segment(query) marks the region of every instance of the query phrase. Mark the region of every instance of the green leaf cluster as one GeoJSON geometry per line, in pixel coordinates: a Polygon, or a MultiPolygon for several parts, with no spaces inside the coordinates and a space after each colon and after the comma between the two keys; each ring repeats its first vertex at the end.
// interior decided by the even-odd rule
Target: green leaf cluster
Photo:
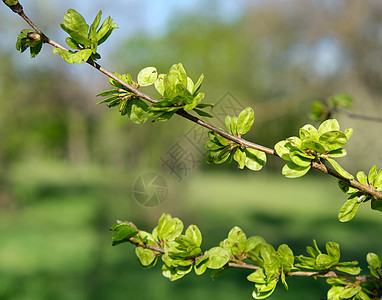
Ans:
{"type": "Polygon", "coordinates": [[[130,238],[135,237],[138,233],[139,232],[135,225],[130,222],[120,222],[112,226],[110,230],[115,232],[114,236],[112,237],[113,245],[113,246],[122,243],[126,242],[130,242],[130,238]]]}
{"type": "MultiPolygon", "coordinates": [[[[382,211],[382,199],[376,199],[371,195],[366,192],[353,187],[349,183],[345,181],[339,180],[338,184],[341,190],[345,193],[349,195],[348,199],[341,208],[339,212],[338,217],[341,222],[346,222],[351,220],[355,215],[361,203],[369,201],[371,202],[371,207],[373,210],[382,211]]],[[[356,176],[358,181],[362,184],[371,187],[380,192],[382,192],[382,169],[379,171],[375,164],[370,170],[367,176],[363,171],[358,172],[356,176]]]]}
{"type": "Polygon", "coordinates": [[[154,84],[155,88],[161,96],[161,100],[153,104],[149,109],[149,117],[154,119],[163,121],[171,118],[177,110],[189,111],[193,110],[198,114],[205,117],[213,117],[202,109],[214,106],[211,104],[201,103],[205,97],[204,93],[198,91],[201,87],[204,77],[203,73],[199,78],[195,84],[190,77],[188,77],[185,69],[181,63],[179,63],[172,66],[167,74],[152,75],[154,74],[149,71],[156,69],[151,67],[142,76],[142,85],[146,86],[154,84]]]}
{"type": "Polygon", "coordinates": [[[138,74],[136,82],[131,79],[131,75],[127,74],[121,75],[113,73],[127,83],[137,89],[141,87],[147,87],[154,84],[156,89],[162,96],[161,100],[150,105],[143,100],[137,97],[131,92],[127,90],[119,83],[112,79],[109,80],[111,84],[118,88],[113,90],[108,91],[98,94],[98,96],[112,96],[98,103],[108,102],[108,108],[119,105],[119,109],[122,115],[127,114],[134,123],[141,124],[145,122],[150,118],[154,121],[165,121],[170,119],[178,110],[182,109],[186,111],[192,110],[200,115],[208,117],[213,117],[202,109],[213,106],[212,104],[200,103],[204,98],[204,93],[198,92],[202,83],[204,76],[200,76],[199,80],[195,83],[188,77],[182,64],[177,64],[172,66],[168,74],[158,74],[156,67],[147,67],[141,70],[138,74]]]}
{"type": "Polygon", "coordinates": [[[331,118],[333,113],[340,109],[348,109],[352,107],[352,99],[350,95],[346,94],[338,94],[324,101],[314,101],[312,104],[312,110],[309,116],[312,120],[321,122],[331,118]]]}
{"type": "Polygon", "coordinates": [[[366,294],[367,289],[363,290],[363,287],[359,283],[341,278],[330,278],[325,281],[332,286],[327,294],[328,299],[339,300],[345,299],[364,300],[370,300],[370,298],[367,293],[366,294]]]}
{"type": "Polygon", "coordinates": [[[76,51],[68,51],[58,48],[53,49],[54,54],[60,54],[65,61],[71,64],[75,63],[79,64],[86,61],[90,58],[94,60],[101,58],[97,51],[97,47],[104,42],[109,37],[113,30],[119,26],[111,21],[113,21],[111,17],[106,18],[100,26],[102,11],[97,14],[91,25],[87,24],[83,16],[74,9],[69,9],[65,14],[63,18],[63,23],[60,24],[61,28],[71,36],[66,38],[66,42],[69,47],[76,51]]]}
{"type": "MultiPolygon", "coordinates": [[[[365,300],[377,290],[381,288],[381,282],[370,280],[359,282],[356,276],[361,272],[357,261],[340,262],[340,249],[338,244],[333,242],[326,243],[326,253],[322,253],[314,239],[313,245],[306,248],[309,256],[294,256],[293,252],[286,243],[281,245],[276,249],[259,236],[252,236],[248,238],[241,228],[236,226],[230,230],[227,237],[216,246],[203,253],[201,248],[202,240],[202,235],[197,225],[190,225],[183,234],[184,225],[181,220],[172,217],[168,214],[163,214],[160,218],[157,225],[151,233],[140,230],[131,222],[120,222],[110,228],[115,233],[112,239],[114,246],[128,241],[136,246],[135,252],[141,264],[145,268],[153,267],[161,257],[162,263],[162,274],[171,281],[177,280],[194,270],[197,275],[201,275],[208,269],[212,270],[211,275],[213,279],[222,275],[233,267],[241,267],[256,270],[247,276],[247,280],[254,283],[253,298],[258,299],[265,299],[273,293],[279,281],[288,289],[286,277],[300,271],[301,269],[314,270],[316,275],[323,275],[333,271],[333,276],[327,279],[327,283],[332,286],[328,293],[328,299],[348,299],[365,300]],[[355,277],[340,277],[338,272],[349,274],[355,277]]],[[[380,257],[373,253],[368,253],[367,260],[371,275],[378,279],[382,278],[380,257]]]]}
{"type": "Polygon", "coordinates": [[[343,169],[333,158],[342,157],[346,155],[346,151],[343,147],[351,136],[353,132],[353,129],[347,129],[343,132],[340,131],[340,127],[338,121],[334,119],[330,119],[323,122],[317,130],[313,125],[308,124],[299,129],[299,137],[291,137],[277,143],[275,146],[276,153],[283,159],[289,161],[282,169],[282,174],[288,178],[297,178],[306,174],[309,170],[313,161],[321,163],[329,162],[338,173],[345,178],[352,180],[353,176],[343,169]]]}
{"type": "Polygon", "coordinates": [[[280,245],[276,251],[271,245],[262,240],[262,238],[257,237],[253,237],[247,240],[247,254],[248,258],[255,262],[260,268],[247,277],[248,280],[255,283],[255,287],[252,295],[256,299],[263,299],[269,297],[274,291],[279,280],[283,283],[284,287],[288,290],[288,286],[286,280],[286,274],[295,269],[294,264],[294,256],[292,250],[285,244],[280,245]]]}
{"type": "Polygon", "coordinates": [[[337,270],[349,274],[354,275],[358,275],[361,270],[358,266],[358,261],[346,262],[340,262],[340,249],[338,244],[334,242],[326,242],[326,254],[321,252],[317,245],[316,241],[314,239],[313,243],[313,247],[309,246],[306,249],[309,255],[308,257],[301,255],[295,258],[300,262],[295,265],[301,268],[315,270],[322,272],[328,272],[332,270],[337,270]]]}
{"type": "MultiPolygon", "coordinates": [[[[380,293],[382,289],[382,282],[377,280],[358,281],[357,278],[337,278],[333,277],[326,280],[328,284],[332,286],[328,292],[328,299],[340,300],[341,299],[365,300],[378,299],[380,298],[380,293]]],[[[381,265],[381,260],[376,254],[372,253],[368,253],[366,258],[369,265],[370,274],[380,280],[382,278],[381,265]]]]}
{"type": "MultiPolygon", "coordinates": [[[[209,152],[207,159],[208,164],[209,163],[221,164],[227,161],[230,163],[233,159],[237,162],[240,169],[246,168],[256,171],[260,170],[266,165],[266,153],[250,148],[246,148],[241,146],[235,142],[228,139],[213,131],[209,131],[209,141],[206,142],[205,147],[209,152]]],[[[252,108],[247,107],[237,116],[232,117],[230,116],[226,116],[225,121],[226,128],[229,133],[236,136],[241,137],[250,130],[254,122],[254,112],[252,108]]]]}
{"type": "MultiPolygon", "coordinates": [[[[111,78],[110,78],[108,82],[116,88],[101,93],[96,96],[109,97],[97,103],[97,104],[106,103],[109,108],[117,106],[119,107],[119,111],[122,116],[127,115],[132,122],[136,124],[141,124],[146,122],[148,118],[147,114],[149,106],[145,101],[135,96],[135,94],[129,91],[117,81],[111,78]]],[[[124,74],[112,73],[117,77],[135,88],[139,88],[139,83],[132,80],[131,74],[124,74]]]]}
{"type": "Polygon", "coordinates": [[[31,30],[27,29],[25,29],[21,31],[21,32],[18,36],[16,44],[16,49],[22,53],[27,49],[30,48],[30,52],[31,58],[32,58],[36,57],[42,48],[42,44],[41,36],[35,32],[31,30]]]}
{"type": "Polygon", "coordinates": [[[370,274],[378,279],[382,279],[381,258],[377,254],[373,253],[368,253],[367,256],[368,267],[370,271],[370,274]]]}

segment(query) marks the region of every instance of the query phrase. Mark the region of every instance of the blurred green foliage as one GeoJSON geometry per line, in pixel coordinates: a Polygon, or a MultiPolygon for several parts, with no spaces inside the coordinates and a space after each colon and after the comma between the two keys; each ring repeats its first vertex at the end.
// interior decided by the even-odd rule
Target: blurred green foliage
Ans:
{"type": "MultiPolygon", "coordinates": [[[[175,215],[186,220],[185,225],[193,223],[199,224],[205,238],[202,247],[207,248],[212,246],[226,236],[231,227],[238,224],[251,235],[260,234],[276,245],[283,243],[289,243],[295,253],[305,253],[305,247],[315,237],[321,245],[329,240],[339,242],[345,259],[358,259],[365,269],[365,249],[380,253],[381,241],[374,238],[379,232],[382,222],[377,213],[371,215],[369,209],[361,210],[354,221],[344,226],[336,220],[335,213],[341,205],[341,193],[332,181],[307,178],[296,181],[289,181],[279,176],[260,174],[222,174],[218,172],[197,173],[189,177],[184,183],[171,185],[171,195],[162,206],[150,209],[138,207],[130,195],[129,182],[134,181],[135,174],[94,167],[74,167],[63,164],[36,161],[22,163],[12,169],[11,176],[18,201],[17,206],[0,212],[0,229],[2,240],[0,247],[1,282],[0,299],[114,299],[129,297],[144,299],[178,299],[182,294],[185,299],[218,297],[222,299],[229,299],[233,296],[247,298],[253,287],[243,279],[250,273],[240,270],[231,270],[227,275],[214,281],[190,275],[178,282],[170,282],[161,276],[160,268],[146,270],[142,269],[130,246],[111,247],[111,233],[107,230],[116,218],[133,219],[144,229],[150,230],[163,211],[171,211],[175,215]],[[145,282],[150,282],[150,289],[145,288],[145,282]],[[354,241],[363,246],[354,248],[354,241]]],[[[291,278],[289,282],[291,293],[278,288],[272,299],[295,299],[298,295],[309,300],[324,296],[327,289],[324,282],[291,278]]]]}
{"type": "MultiPolygon", "coordinates": [[[[346,225],[340,224],[335,215],[345,200],[333,180],[313,177],[292,181],[264,172],[255,175],[237,170],[232,174],[222,171],[231,168],[217,167],[203,173],[191,172],[182,183],[174,184],[169,177],[170,191],[167,201],[155,209],[141,208],[131,197],[132,183],[141,172],[158,168],[161,164],[160,156],[191,127],[185,120],[173,120],[167,124],[151,124],[136,126],[112,111],[96,105],[95,95],[108,87],[107,80],[100,81],[74,67],[69,72],[62,62],[44,66],[40,56],[52,54],[43,50],[30,66],[19,56],[4,52],[0,56],[0,189],[0,299],[174,299],[247,298],[252,287],[242,278],[249,274],[244,271],[235,271],[213,282],[196,276],[172,283],[161,277],[159,269],[142,270],[132,250],[124,247],[112,248],[108,228],[117,219],[132,219],[148,230],[165,210],[189,223],[198,223],[212,245],[225,237],[229,229],[238,224],[250,234],[260,234],[273,244],[288,243],[297,254],[315,237],[321,245],[329,240],[339,242],[345,258],[363,261],[368,250],[381,254],[382,243],[379,239],[381,224],[379,213],[361,209],[354,220],[346,225]]],[[[249,7],[240,19],[230,23],[219,20],[207,9],[188,16],[174,16],[166,34],[155,37],[138,34],[119,44],[122,48],[113,51],[113,71],[135,74],[145,66],[155,65],[161,73],[178,61],[182,61],[193,79],[203,71],[206,75],[204,86],[207,102],[217,102],[228,90],[245,105],[254,107],[256,122],[253,131],[248,133],[248,139],[272,147],[275,142],[293,134],[305,122],[313,100],[322,99],[338,92],[346,92],[354,96],[354,108],[360,111],[380,112],[380,45],[376,32],[381,22],[376,12],[382,10],[381,5],[375,2],[338,6],[333,11],[324,4],[295,0],[289,10],[272,4],[249,7]],[[340,43],[341,56],[332,72],[317,73],[317,48],[322,41],[340,43]]],[[[350,171],[367,168],[366,163],[381,165],[381,141],[375,138],[381,128],[346,119],[339,121],[344,128],[354,127],[353,146],[349,142],[350,171]]],[[[289,283],[291,292],[278,289],[273,299],[315,299],[325,296],[327,284],[297,277],[289,283]]],[[[13,26],[2,26],[5,32],[17,36],[13,26]]],[[[280,164],[271,159],[269,167],[280,171],[280,164]]]]}

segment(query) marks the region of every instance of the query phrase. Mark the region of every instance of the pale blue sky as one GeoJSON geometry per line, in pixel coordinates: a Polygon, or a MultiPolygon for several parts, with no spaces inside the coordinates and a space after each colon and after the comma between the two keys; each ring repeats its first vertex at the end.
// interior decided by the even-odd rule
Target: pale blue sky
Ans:
{"type": "MultiPolygon", "coordinates": [[[[84,0],[80,1],[74,0],[61,1],[57,0],[42,0],[26,1],[21,0],[26,12],[36,24],[53,39],[65,46],[64,38],[68,35],[60,29],[59,25],[65,12],[69,8],[74,8],[82,14],[90,24],[99,10],[103,11],[103,19],[111,15],[120,28],[115,30],[110,38],[109,42],[101,46],[100,51],[105,63],[120,39],[124,41],[131,36],[144,33],[156,36],[165,33],[168,23],[175,18],[187,12],[205,15],[206,11],[210,12],[212,0],[132,0],[120,1],[84,0]]],[[[16,38],[21,29],[29,26],[2,4],[0,8],[0,38],[2,42],[0,46],[0,51],[10,52],[20,67],[37,64],[57,66],[57,58],[52,55],[41,55],[31,61],[28,54],[21,55],[14,50],[16,38]]],[[[247,6],[276,0],[216,0],[218,10],[213,14],[223,21],[230,22],[235,20],[241,16],[247,6]]],[[[339,47],[332,40],[328,40],[317,46],[317,71],[322,73],[321,66],[325,66],[326,73],[328,65],[336,68],[335,60],[338,56],[339,47]]],[[[88,70],[82,66],[68,66],[69,71],[82,77],[88,70]]],[[[42,50],[51,52],[51,48],[47,46],[42,50]]]]}
{"type": "MultiPolygon", "coordinates": [[[[57,0],[34,0],[33,2],[20,0],[27,15],[50,37],[60,43],[65,44],[64,40],[67,34],[60,29],[59,25],[66,10],[70,8],[74,8],[82,14],[89,24],[100,9],[103,11],[103,19],[110,15],[119,26],[119,29],[114,31],[110,39],[109,44],[102,45],[100,52],[105,60],[112,51],[110,45],[114,45],[120,40],[125,40],[130,36],[141,33],[146,33],[156,35],[165,33],[168,22],[177,17],[177,15],[191,12],[203,14],[206,7],[214,1],[202,0],[139,0],[113,1],[91,0],[84,0],[80,1],[74,0],[61,1],[57,0]]],[[[17,55],[17,63],[21,65],[27,65],[35,63],[34,60],[41,59],[40,64],[47,59],[48,65],[52,58],[40,56],[32,61],[27,54],[21,55],[14,51],[14,47],[16,38],[20,30],[29,26],[2,4],[0,8],[0,33],[2,42],[0,46],[0,51],[9,52],[14,56],[17,55]]],[[[218,4],[216,14],[220,19],[229,22],[239,18],[248,3],[260,2],[265,0],[216,0],[218,4]]]]}

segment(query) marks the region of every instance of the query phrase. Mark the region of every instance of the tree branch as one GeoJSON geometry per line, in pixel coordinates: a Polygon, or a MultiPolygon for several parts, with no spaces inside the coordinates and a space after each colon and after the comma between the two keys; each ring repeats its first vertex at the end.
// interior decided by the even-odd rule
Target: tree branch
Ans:
{"type": "MultiPolygon", "coordinates": [[[[183,110],[178,110],[176,114],[210,130],[211,130],[223,136],[228,139],[237,143],[242,147],[255,149],[274,156],[278,156],[274,149],[253,143],[237,136],[235,136],[208,123],[194,116],[183,110]]],[[[348,180],[332,169],[321,163],[313,162],[312,163],[312,167],[339,179],[347,182],[354,187],[370,194],[376,199],[382,199],[382,193],[381,193],[370,187],[362,184],[354,180],[348,180]]],[[[124,81],[117,77],[97,63],[89,58],[87,62],[88,64],[119,83],[131,92],[137,97],[153,103],[159,102],[158,100],[150,96],[139,91],[135,88],[124,81]]],[[[11,6],[6,3],[7,0],[3,0],[4,3],[23,18],[41,37],[43,43],[47,43],[54,47],[67,51],[70,51],[63,46],[47,37],[25,14],[20,3],[16,5],[11,6]]]]}
{"type": "Polygon", "coordinates": [[[380,117],[371,116],[358,114],[349,112],[343,109],[339,108],[338,108],[334,111],[337,111],[346,115],[351,118],[355,118],[369,121],[382,122],[382,118],[380,117]]]}
{"type": "MultiPolygon", "coordinates": [[[[381,281],[381,280],[374,277],[368,276],[358,276],[343,274],[338,274],[333,271],[331,271],[324,273],[317,272],[301,271],[293,271],[291,272],[286,272],[286,276],[293,276],[308,277],[331,278],[340,278],[352,280],[360,282],[372,281],[375,282],[381,281]]],[[[252,264],[242,263],[237,263],[231,262],[227,264],[230,267],[246,269],[255,270],[261,269],[260,267],[252,264]]]]}
{"type": "MultiPolygon", "coordinates": [[[[325,273],[316,272],[302,271],[293,271],[291,272],[286,272],[286,276],[312,277],[327,278],[339,278],[348,279],[353,281],[364,282],[371,282],[369,281],[377,282],[382,280],[374,277],[368,276],[358,276],[343,274],[338,274],[334,271],[330,271],[325,273]]],[[[232,260],[227,264],[228,267],[244,269],[253,270],[255,271],[261,269],[259,266],[242,262],[238,263],[232,260]]],[[[161,247],[155,246],[133,242],[133,238],[130,238],[130,243],[136,246],[152,250],[165,255],[165,252],[161,247]]],[[[205,254],[201,254],[201,256],[205,254]]]]}

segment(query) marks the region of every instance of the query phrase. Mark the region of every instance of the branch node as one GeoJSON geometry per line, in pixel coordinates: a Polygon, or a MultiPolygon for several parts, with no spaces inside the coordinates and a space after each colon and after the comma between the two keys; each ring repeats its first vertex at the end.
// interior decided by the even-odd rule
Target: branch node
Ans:
{"type": "Polygon", "coordinates": [[[3,0],[4,4],[8,6],[13,12],[19,14],[23,12],[23,8],[19,1],[15,0],[3,0]]]}

